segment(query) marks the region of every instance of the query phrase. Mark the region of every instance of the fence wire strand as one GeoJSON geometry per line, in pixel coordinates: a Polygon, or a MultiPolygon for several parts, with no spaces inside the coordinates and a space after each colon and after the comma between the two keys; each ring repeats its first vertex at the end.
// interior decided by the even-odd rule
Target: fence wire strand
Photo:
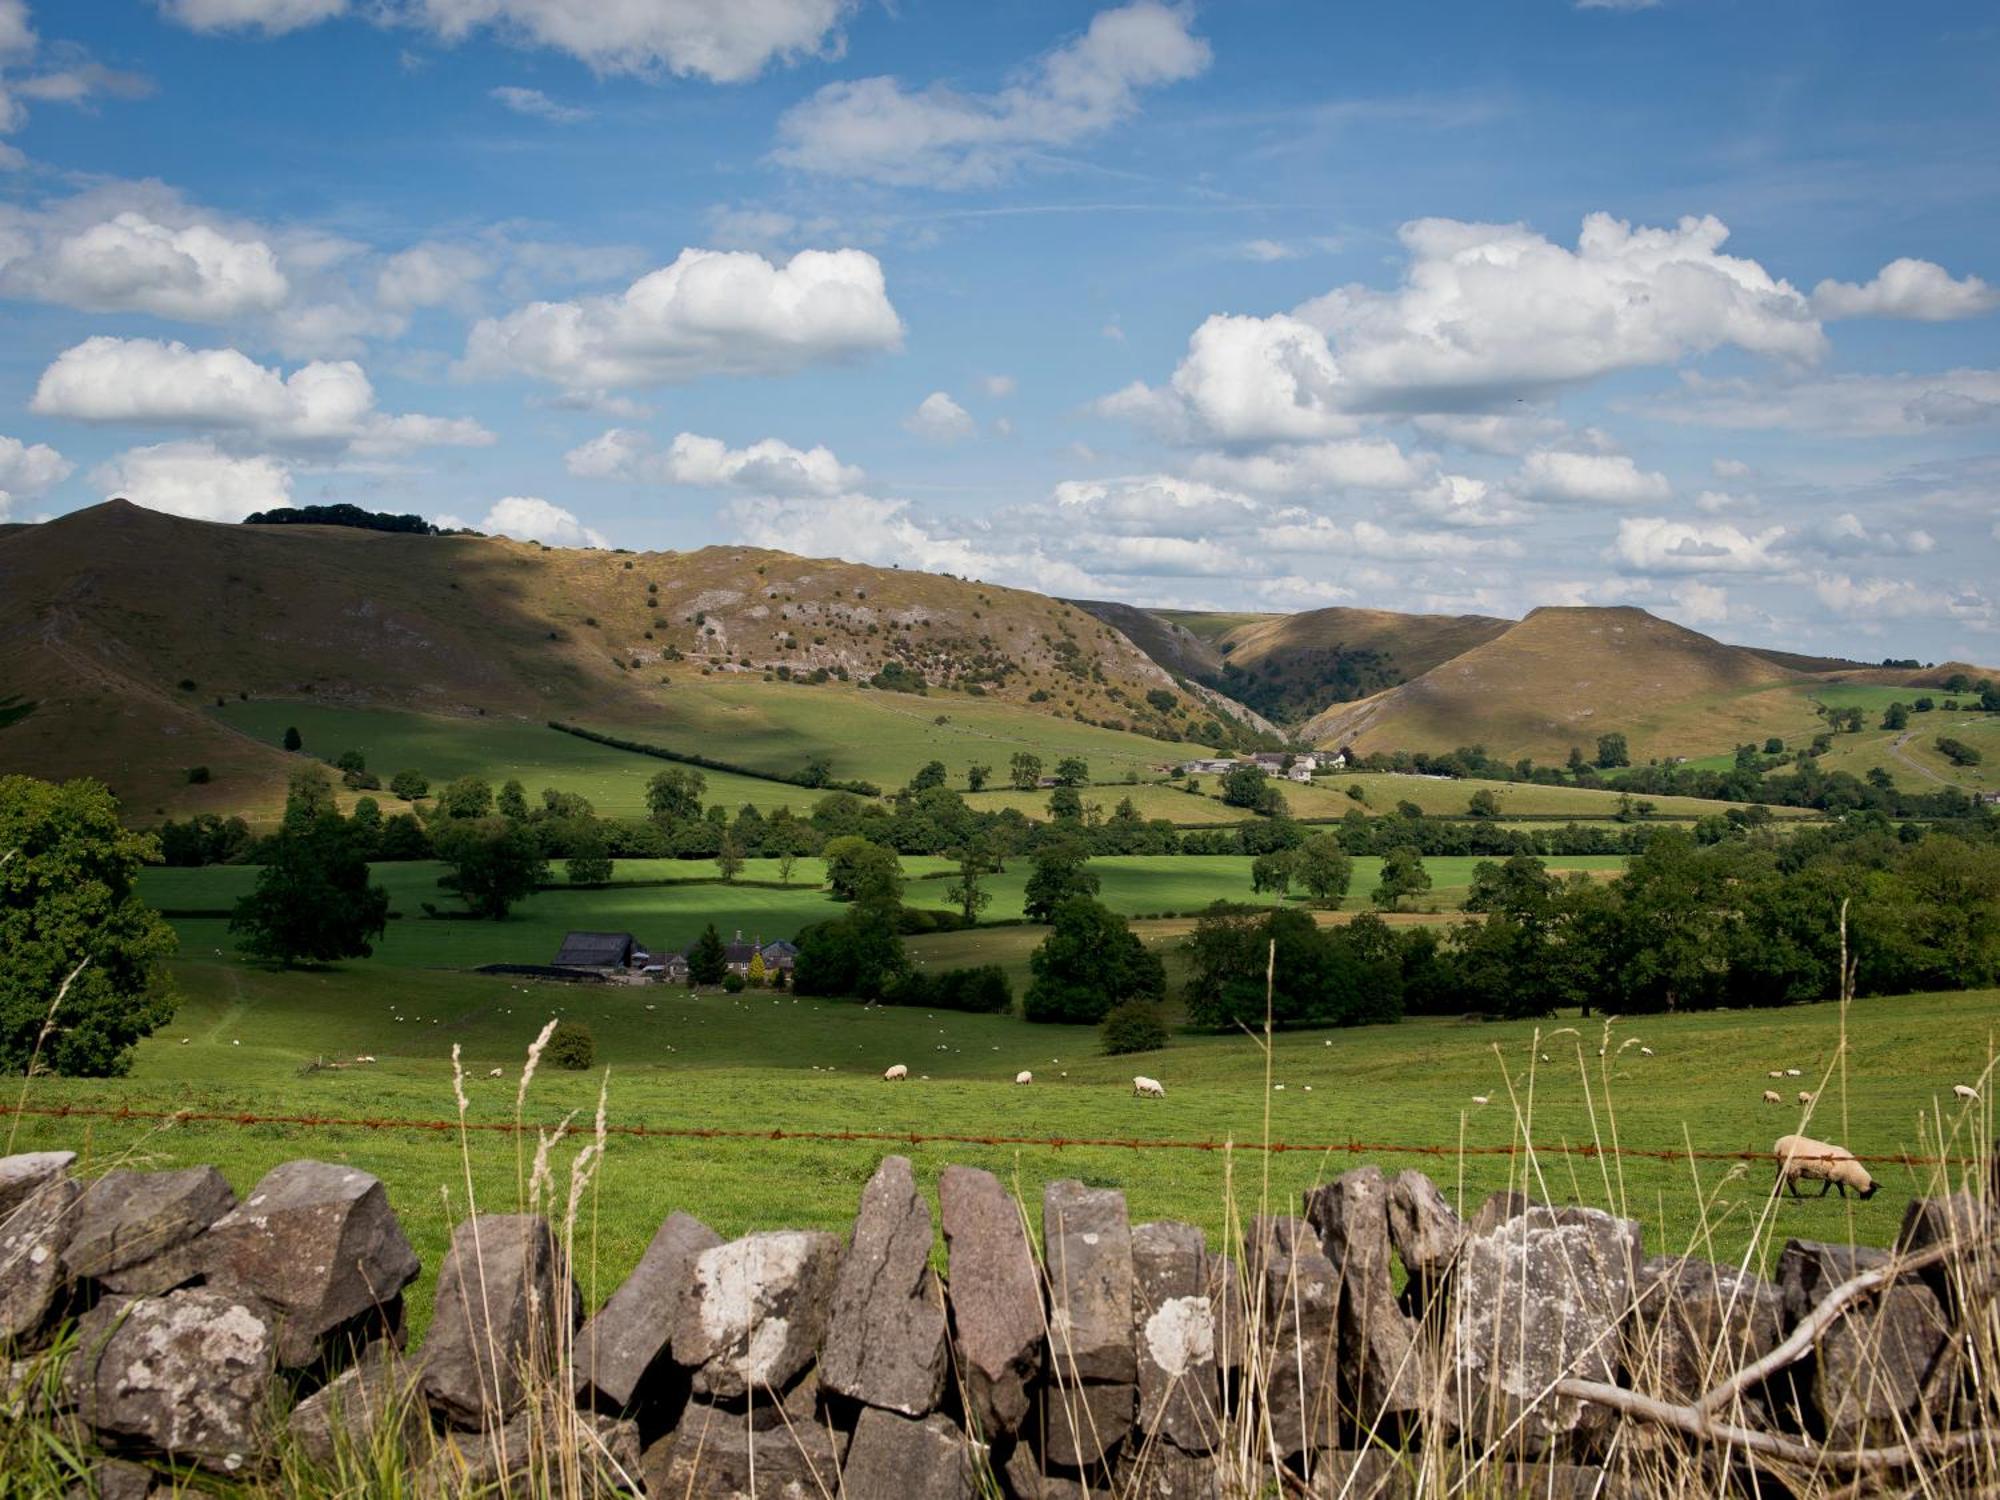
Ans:
{"type": "MultiPolygon", "coordinates": [[[[1674,1161],[1771,1162],[1771,1151],[1751,1149],[1732,1151],[1648,1148],[1621,1144],[1516,1142],[1491,1145],[1342,1141],[1306,1142],[1196,1139],[991,1135],[905,1131],[682,1126],[606,1122],[605,1133],[629,1138],[763,1142],[933,1144],[1050,1149],[1085,1148],[1210,1152],[1225,1151],[1437,1157],[1541,1155],[1674,1161]]],[[[551,1128],[549,1122],[268,1114],[221,1110],[143,1110],[126,1106],[0,1105],[0,1118],[21,1116],[249,1127],[266,1126],[426,1132],[470,1132],[529,1135],[551,1128]]],[[[1981,1165],[1984,1158],[1901,1153],[1852,1156],[1862,1164],[1917,1167],[1981,1165]]]]}

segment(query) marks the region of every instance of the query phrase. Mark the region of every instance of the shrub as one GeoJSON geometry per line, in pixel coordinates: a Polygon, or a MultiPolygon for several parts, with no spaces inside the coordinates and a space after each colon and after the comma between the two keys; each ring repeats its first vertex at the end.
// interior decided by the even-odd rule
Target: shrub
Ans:
{"type": "Polygon", "coordinates": [[[725,991],[731,994],[741,993],[747,985],[744,976],[732,970],[724,975],[722,986],[725,991]]]}
{"type": "Polygon", "coordinates": [[[1100,1029],[1104,1052],[1108,1055],[1119,1055],[1157,1050],[1167,1045],[1169,1034],[1162,1009],[1159,1005],[1142,1000],[1131,1000],[1117,1007],[1107,1015],[1100,1029]]]}
{"type": "Polygon", "coordinates": [[[210,768],[204,764],[186,768],[186,782],[191,785],[204,785],[210,783],[212,778],[210,768]]]}
{"type": "Polygon", "coordinates": [[[594,1035],[588,1026],[581,1022],[561,1021],[555,1028],[546,1047],[545,1056],[553,1066],[576,1071],[589,1069],[594,1065],[595,1055],[594,1035]]]}

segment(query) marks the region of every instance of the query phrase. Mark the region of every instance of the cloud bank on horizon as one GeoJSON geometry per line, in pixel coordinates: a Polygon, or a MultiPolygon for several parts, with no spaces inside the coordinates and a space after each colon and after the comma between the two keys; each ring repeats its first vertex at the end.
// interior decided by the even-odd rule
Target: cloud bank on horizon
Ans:
{"type": "Polygon", "coordinates": [[[135,0],[89,10],[0,0],[0,521],[54,516],[110,496],[220,522],[275,504],[350,500],[567,546],[691,547],[721,540],[957,573],[1061,593],[1190,607],[1293,609],[1329,604],[1513,614],[1543,603],[1637,603],[1700,628],[1828,651],[2000,660],[2000,368],[1993,363],[2000,187],[1978,145],[2000,125],[1992,50],[1962,45],[1953,4],[1824,16],[1808,60],[1777,12],[1724,18],[1687,3],[1548,5],[1506,21],[1468,0],[1450,24],[1310,5],[1056,4],[898,12],[837,0],[135,0]]]}

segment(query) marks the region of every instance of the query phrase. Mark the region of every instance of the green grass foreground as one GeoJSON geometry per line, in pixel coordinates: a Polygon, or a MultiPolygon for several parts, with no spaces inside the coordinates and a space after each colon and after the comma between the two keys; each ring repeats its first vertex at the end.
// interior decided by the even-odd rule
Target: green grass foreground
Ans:
{"type": "MultiPolygon", "coordinates": [[[[1268,1093],[1263,1052],[1252,1036],[1180,1037],[1165,1051],[1122,1059],[1099,1056],[1095,1031],[758,993],[693,997],[667,988],[572,988],[377,964],[286,975],[222,961],[177,962],[182,1009],[170,1027],[142,1045],[128,1080],[36,1080],[24,1090],[30,1106],[439,1120],[453,1117],[451,1046],[462,1046],[473,1122],[510,1121],[525,1048],[551,1014],[588,1022],[609,1075],[608,1122],[662,1128],[1256,1141],[1414,1148],[1295,1151],[1269,1157],[1271,1203],[1290,1211],[1302,1190],[1362,1162],[1423,1168],[1468,1207],[1525,1169],[1515,1157],[1475,1153],[1516,1139],[1510,1079],[1538,1144],[1608,1142],[1669,1151],[1765,1151],[1801,1117],[1791,1095],[1834,1071],[1812,1130],[1867,1155],[1933,1149],[1939,1115],[1969,1152],[1993,1133],[1951,1104],[1951,1084],[1979,1080],[2000,1015],[2000,990],[1866,1001],[1852,1007],[1845,1096],[1839,1092],[1837,1006],[1647,1018],[1617,1026],[1601,1061],[1602,1021],[1486,1024],[1437,1020],[1277,1037],[1268,1093]],[[1133,1099],[1128,1080],[1141,1071],[1165,1082],[1165,1100],[1133,1099]],[[906,1063],[911,1082],[882,1083],[883,1067],[906,1063]],[[1771,1083],[1765,1070],[1789,1065],[1805,1076],[1771,1083]],[[317,1058],[351,1061],[346,1068],[303,1071],[317,1058]],[[1765,1087],[1783,1090],[1784,1106],[1760,1102],[1765,1087]]],[[[910,1154],[927,1189],[949,1162],[984,1166],[1017,1183],[1036,1212],[1043,1182],[1068,1176],[1125,1190],[1135,1219],[1188,1218],[1221,1239],[1232,1171],[1239,1210],[1256,1211],[1265,1159],[1253,1151],[614,1137],[577,1232],[592,1254],[578,1276],[593,1302],[608,1296],[669,1210],[688,1209],[728,1236],[761,1227],[845,1227],[881,1154],[910,1154]]],[[[215,1163],[241,1192],[273,1164],[303,1155],[349,1163],[382,1176],[426,1267],[411,1309],[420,1328],[451,1223],[464,1213],[465,1179],[455,1131],[25,1116],[13,1127],[10,1149],[76,1148],[88,1169],[215,1163]]],[[[1742,1255],[1767,1200],[1767,1165],[1550,1156],[1540,1160],[1546,1197],[1622,1207],[1647,1224],[1647,1253],[1696,1247],[1721,1259],[1742,1255]]],[[[1774,1236],[1890,1242],[1920,1174],[1889,1166],[1876,1199],[1781,1201],[1774,1236]]],[[[485,1208],[511,1209],[534,1141],[478,1131],[470,1139],[473,1188],[485,1208]]],[[[527,1119],[588,1131],[601,1078],[544,1068],[531,1087],[527,1119]]]]}

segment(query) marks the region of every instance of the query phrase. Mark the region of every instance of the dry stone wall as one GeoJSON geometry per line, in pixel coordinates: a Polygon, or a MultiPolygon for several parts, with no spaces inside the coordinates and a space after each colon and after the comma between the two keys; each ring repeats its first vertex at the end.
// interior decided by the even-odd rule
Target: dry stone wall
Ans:
{"type": "Polygon", "coordinates": [[[1917,1261],[1828,1318],[1822,1306],[1857,1274],[1897,1266],[1890,1252],[1792,1241],[1772,1283],[1725,1265],[1644,1255],[1639,1226],[1598,1210],[1495,1195],[1465,1222],[1427,1177],[1362,1166],[1308,1195],[1300,1213],[1251,1220],[1240,1244],[1214,1246],[1191,1224],[1131,1223],[1122,1193],[1069,1181],[1046,1187],[1037,1247],[1022,1208],[988,1172],[947,1167],[936,1228],[908,1160],[887,1156],[863,1192],[851,1236],[778,1229],[726,1241],[685,1212],[669,1215],[628,1280],[587,1321],[551,1226],[533,1214],[484,1214],[458,1225],[437,1276],[433,1321],[420,1350],[405,1348],[402,1299],[421,1269],[377,1179],[347,1167],[301,1160],[276,1167],[240,1201],[211,1168],[74,1178],[70,1152],[0,1158],[0,1334],[15,1360],[16,1419],[36,1416],[19,1373],[66,1350],[39,1415],[78,1424],[98,1451],[94,1494],[164,1495],[173,1464],[240,1487],[386,1443],[415,1469],[417,1494],[548,1493],[557,1467],[568,1493],[892,1497],[1140,1495],[1175,1500],[1267,1493],[1362,1497],[1412,1494],[1415,1475],[1481,1469],[1507,1494],[1646,1494],[1667,1445],[1679,1444],[1726,1489],[1762,1441],[1804,1450],[1935,1441],[1993,1418],[1973,1367],[1991,1353],[1995,1286],[1992,1206],[1966,1196],[1912,1203],[1897,1254],[1917,1261]],[[1732,1372],[1769,1356],[1804,1326],[1811,1344],[1710,1414],[1753,1435],[1715,1449],[1602,1393],[1693,1408],[1732,1372]]]}

